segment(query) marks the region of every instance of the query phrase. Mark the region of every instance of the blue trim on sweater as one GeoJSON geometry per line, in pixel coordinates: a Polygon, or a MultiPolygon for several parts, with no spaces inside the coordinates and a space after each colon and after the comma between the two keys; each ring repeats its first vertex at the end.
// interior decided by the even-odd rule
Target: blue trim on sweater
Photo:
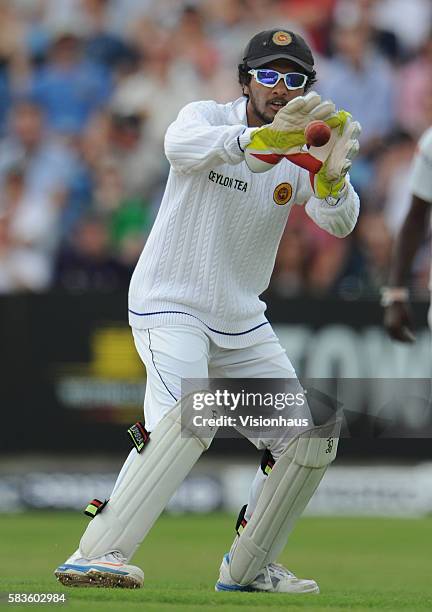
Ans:
{"type": "Polygon", "coordinates": [[[194,315],[181,311],[159,311],[147,313],[139,313],[132,310],[128,309],[129,312],[134,315],[143,317],[164,314],[180,314],[192,317],[200,321],[204,325],[211,331],[222,335],[231,336],[240,336],[254,331],[265,325],[269,324],[268,320],[248,330],[242,332],[232,333],[220,331],[210,327],[203,321],[194,315]]]}
{"type": "Polygon", "coordinates": [[[240,136],[242,136],[246,130],[246,127],[241,134],[237,137],[237,142],[238,146],[242,153],[246,152],[245,151],[241,146],[240,141],[240,136]]]}

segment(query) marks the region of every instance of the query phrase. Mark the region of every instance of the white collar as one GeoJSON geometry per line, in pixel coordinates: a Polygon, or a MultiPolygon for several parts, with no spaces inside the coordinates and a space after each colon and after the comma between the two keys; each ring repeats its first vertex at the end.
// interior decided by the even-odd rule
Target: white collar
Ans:
{"type": "Polygon", "coordinates": [[[243,96],[242,96],[231,103],[231,108],[229,109],[228,120],[229,125],[235,125],[242,124],[247,126],[247,113],[246,115],[247,99],[243,96]]]}

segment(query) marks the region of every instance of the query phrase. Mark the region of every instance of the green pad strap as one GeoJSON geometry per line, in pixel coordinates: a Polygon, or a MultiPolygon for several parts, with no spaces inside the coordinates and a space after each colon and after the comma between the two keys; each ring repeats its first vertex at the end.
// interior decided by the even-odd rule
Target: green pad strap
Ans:
{"type": "Polygon", "coordinates": [[[98,514],[101,512],[108,502],[108,500],[104,500],[103,502],[97,499],[93,499],[87,506],[84,511],[84,514],[93,518],[98,514]]]}

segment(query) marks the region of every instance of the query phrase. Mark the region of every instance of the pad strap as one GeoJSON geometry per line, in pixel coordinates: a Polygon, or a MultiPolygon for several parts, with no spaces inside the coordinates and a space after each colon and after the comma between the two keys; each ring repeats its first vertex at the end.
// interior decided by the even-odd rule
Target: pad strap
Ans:
{"type": "Polygon", "coordinates": [[[241,509],[238,517],[237,520],[235,529],[238,535],[240,535],[240,534],[246,526],[247,522],[245,518],[246,508],[247,510],[247,504],[245,504],[241,509]]]}
{"type": "Polygon", "coordinates": [[[150,438],[150,435],[145,428],[143,422],[137,422],[128,429],[127,432],[131,439],[138,453],[140,453],[150,438]]]}
{"type": "Polygon", "coordinates": [[[108,501],[109,500],[104,500],[103,502],[97,499],[93,499],[87,506],[84,511],[84,514],[93,518],[102,511],[105,506],[107,505],[108,501]]]}
{"type": "Polygon", "coordinates": [[[261,464],[261,469],[265,475],[269,475],[274,466],[275,462],[275,461],[269,449],[265,449],[262,459],[261,464]]]}

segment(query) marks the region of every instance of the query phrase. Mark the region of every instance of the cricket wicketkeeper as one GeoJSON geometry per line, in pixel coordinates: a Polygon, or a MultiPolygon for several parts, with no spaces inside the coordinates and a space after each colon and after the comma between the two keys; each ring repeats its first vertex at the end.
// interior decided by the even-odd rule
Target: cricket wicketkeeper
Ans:
{"type": "MultiPolygon", "coordinates": [[[[93,517],[81,539],[78,550],[54,572],[63,585],[141,587],[144,573],[129,561],[176,490],[200,456],[210,445],[214,432],[181,437],[180,413],[190,398],[181,396],[181,379],[232,378],[296,378],[295,371],[264,313],[267,306],[259,297],[269,284],[278,246],[293,205],[303,205],[315,224],[341,239],[353,231],[359,212],[359,199],[346,175],[358,150],[359,123],[311,90],[316,75],[311,50],[298,34],[282,29],[257,33],[247,45],[238,74],[243,96],[227,105],[205,100],[186,105],[166,132],[165,151],[171,167],[159,213],[132,278],[129,295],[129,318],[137,350],[147,370],[147,386],[144,404],[145,424],[138,424],[130,429],[135,444],[119,475],[109,501],[92,501],[87,510],[93,517]],[[329,142],[323,146],[306,148],[304,129],[314,120],[324,121],[331,129],[329,142]]],[[[256,591],[298,593],[319,593],[315,580],[298,578],[276,562],[292,530],[336,454],[337,438],[332,431],[312,426],[292,438],[283,430],[273,439],[250,439],[265,454],[251,486],[248,503],[242,510],[231,550],[223,556],[216,591],[256,591]]]]}

